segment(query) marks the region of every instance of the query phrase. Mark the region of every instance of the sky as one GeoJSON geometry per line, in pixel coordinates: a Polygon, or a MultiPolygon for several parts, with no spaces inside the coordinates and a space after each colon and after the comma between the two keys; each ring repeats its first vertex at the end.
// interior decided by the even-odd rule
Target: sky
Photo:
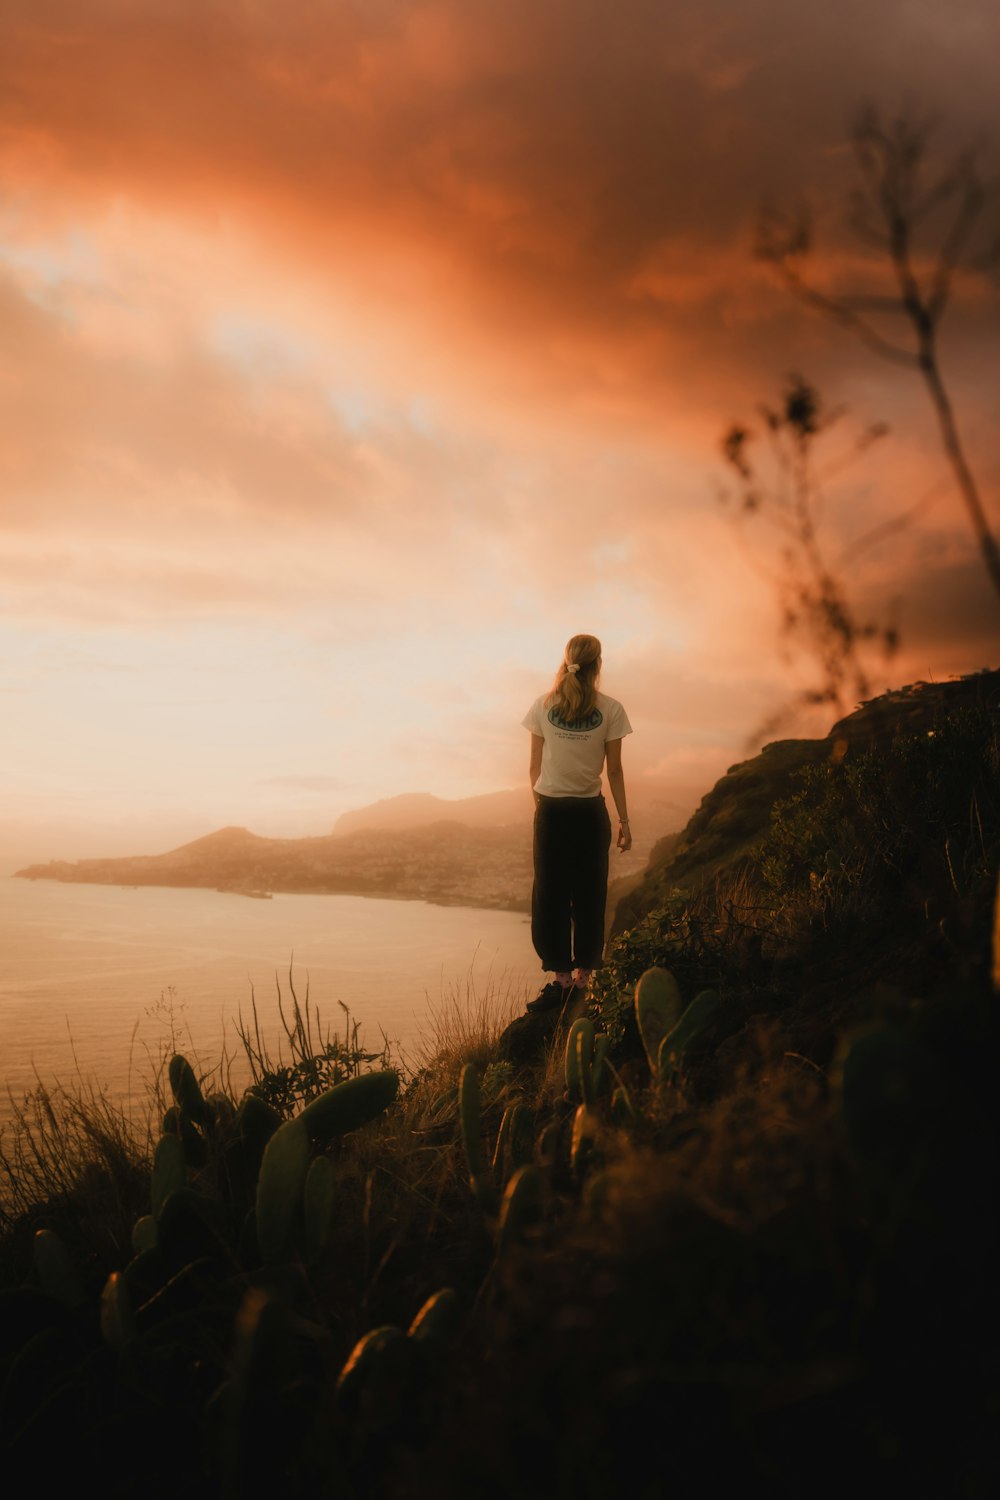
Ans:
{"type": "MultiPolygon", "coordinates": [[[[872,662],[874,687],[996,666],[1000,620],[919,379],[798,303],[752,251],[762,204],[809,204],[816,218],[815,278],[843,291],[888,289],[881,252],[851,234],[846,208],[858,178],[849,132],[863,105],[927,120],[940,162],[975,145],[988,183],[1000,182],[994,89],[1000,23],[993,0],[843,0],[835,7],[752,0],[283,0],[3,0],[0,21],[0,847],[32,860],[164,849],[228,823],[273,836],[325,833],[341,811],[405,791],[468,796],[526,781],[525,708],[549,684],[569,635],[586,630],[604,641],[604,688],[625,703],[635,730],[624,757],[633,789],[708,788],[725,767],[752,751],[754,731],[815,678],[814,662],[782,645],[775,584],[781,538],[762,515],[734,525],[719,439],[735,420],[760,429],[759,410],[799,371],[844,415],[819,441],[831,470],[874,421],[890,433],[826,484],[821,537],[832,562],[877,524],[912,509],[914,521],[852,559],[846,579],[859,612],[891,609],[903,644],[891,663],[872,662]]],[[[995,275],[965,266],[942,328],[942,366],[992,525],[1000,529],[1000,293],[995,275]]],[[[830,713],[791,715],[781,732],[825,733],[830,713]]],[[[990,186],[982,234],[1000,221],[990,186]]],[[[930,216],[923,266],[944,223],[930,216]]]]}

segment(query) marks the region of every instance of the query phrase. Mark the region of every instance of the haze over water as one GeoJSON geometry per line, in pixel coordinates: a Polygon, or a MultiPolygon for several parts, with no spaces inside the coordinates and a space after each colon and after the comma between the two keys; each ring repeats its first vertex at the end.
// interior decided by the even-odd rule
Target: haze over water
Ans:
{"type": "MultiPolygon", "coordinates": [[[[308,990],[323,1019],[343,1035],[342,1000],[362,1027],[362,1040],[378,1051],[382,1028],[410,1059],[428,1028],[428,1009],[457,989],[464,990],[470,972],[479,991],[493,978],[515,991],[533,988],[539,975],[524,914],[345,896],[276,895],[269,901],[194,889],[78,885],[3,879],[0,913],[0,1036],[2,1043],[0,1121],[10,1118],[10,1095],[17,1099],[40,1078],[46,1085],[81,1074],[109,1087],[115,1096],[141,1106],[156,1058],[169,1043],[172,1008],[178,1046],[207,1068],[220,1062],[224,1037],[230,1052],[239,1051],[233,1023],[241,1008],[249,1016],[252,983],[265,1035],[274,1048],[280,1034],[276,1006],[275,971],[287,1002],[290,956],[300,1003],[308,990]]],[[[242,1078],[238,1057],[232,1077],[242,1078]]]]}

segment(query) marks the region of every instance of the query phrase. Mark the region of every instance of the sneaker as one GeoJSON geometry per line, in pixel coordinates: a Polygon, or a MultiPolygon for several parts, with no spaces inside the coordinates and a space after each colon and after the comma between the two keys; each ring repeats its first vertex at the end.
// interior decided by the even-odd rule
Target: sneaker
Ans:
{"type": "Polygon", "coordinates": [[[526,1010],[530,1012],[543,1011],[552,1009],[561,1010],[574,988],[573,983],[565,987],[556,980],[552,980],[542,989],[537,997],[527,1003],[526,1010]]]}

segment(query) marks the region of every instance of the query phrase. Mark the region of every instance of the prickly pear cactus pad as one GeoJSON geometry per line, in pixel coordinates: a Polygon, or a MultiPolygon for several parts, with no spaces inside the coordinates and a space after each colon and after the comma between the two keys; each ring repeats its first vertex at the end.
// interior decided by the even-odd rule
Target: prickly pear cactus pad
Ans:
{"type": "Polygon", "coordinates": [[[304,1122],[300,1117],[284,1124],[270,1139],[264,1153],[257,1185],[256,1202],[257,1235],[261,1253],[267,1261],[279,1261],[291,1242],[301,1210],[310,1152],[309,1132],[304,1122]]]}
{"type": "Polygon", "coordinates": [[[635,1008],[638,1027],[651,1072],[656,1072],[658,1053],[663,1039],[676,1024],[681,1015],[682,1003],[679,988],[672,974],[664,968],[655,966],[646,970],[639,980],[635,992],[635,1008]]]}

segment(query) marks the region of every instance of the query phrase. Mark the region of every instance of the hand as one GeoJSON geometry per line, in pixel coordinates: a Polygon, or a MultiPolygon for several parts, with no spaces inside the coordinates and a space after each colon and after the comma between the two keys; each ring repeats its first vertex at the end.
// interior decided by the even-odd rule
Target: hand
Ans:
{"type": "Polygon", "coordinates": [[[619,824],[619,830],[617,840],[617,846],[622,853],[626,852],[632,848],[632,838],[628,823],[623,822],[619,824]]]}

